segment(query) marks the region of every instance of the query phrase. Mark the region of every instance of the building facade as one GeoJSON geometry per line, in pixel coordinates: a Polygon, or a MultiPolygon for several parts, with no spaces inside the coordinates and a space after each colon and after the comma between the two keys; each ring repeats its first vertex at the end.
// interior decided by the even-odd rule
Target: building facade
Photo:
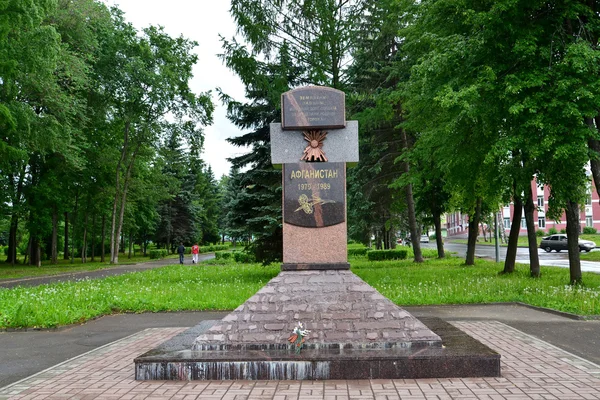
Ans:
{"type": "MultiPolygon", "coordinates": [[[[550,191],[548,186],[538,186],[535,180],[531,184],[531,189],[534,194],[534,204],[537,206],[534,212],[534,220],[536,224],[536,230],[541,230],[546,232],[553,227],[557,232],[566,229],[566,218],[564,213],[559,220],[552,220],[546,217],[548,209],[548,203],[550,191]]],[[[587,193],[585,205],[582,205],[580,216],[581,232],[586,227],[593,227],[600,232],[600,203],[598,194],[594,187],[592,182],[587,193]]],[[[468,215],[458,212],[447,214],[447,226],[448,236],[464,235],[468,233],[468,215]]],[[[501,211],[503,224],[505,230],[507,234],[510,230],[514,209],[513,203],[503,207],[501,211]]],[[[526,226],[524,209],[523,212],[520,227],[520,234],[526,234],[527,230],[526,226]]]]}

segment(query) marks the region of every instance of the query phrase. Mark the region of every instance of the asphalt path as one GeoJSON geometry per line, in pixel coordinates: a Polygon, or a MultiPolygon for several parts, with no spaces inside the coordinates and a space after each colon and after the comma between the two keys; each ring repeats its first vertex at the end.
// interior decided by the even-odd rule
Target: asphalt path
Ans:
{"type": "MultiPolygon", "coordinates": [[[[569,268],[568,252],[554,252],[548,253],[543,250],[538,248],[537,250],[541,266],[554,266],[558,267],[569,268]]],[[[477,257],[495,260],[495,246],[485,245],[476,245],[475,256],[477,257]]],[[[456,252],[458,256],[463,257],[466,255],[467,245],[458,243],[448,242],[444,244],[445,250],[449,251],[456,252]]],[[[581,260],[581,271],[590,272],[600,273],[600,262],[585,261],[581,260]]],[[[529,264],[529,252],[528,248],[519,247],[517,250],[516,261],[518,263],[529,264]]],[[[501,261],[505,260],[507,248],[500,246],[499,251],[499,257],[501,261]]],[[[437,248],[434,241],[429,243],[420,243],[423,248],[437,248]]],[[[591,251],[600,251],[600,249],[597,248],[591,251]]]]}

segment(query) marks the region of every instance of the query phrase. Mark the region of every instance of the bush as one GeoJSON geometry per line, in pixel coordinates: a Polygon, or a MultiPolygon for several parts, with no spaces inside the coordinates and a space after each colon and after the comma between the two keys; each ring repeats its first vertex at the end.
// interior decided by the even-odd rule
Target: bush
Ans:
{"type": "Polygon", "coordinates": [[[154,250],[150,250],[149,253],[150,259],[161,259],[167,256],[168,254],[167,250],[165,249],[156,249],[154,250]]]}
{"type": "Polygon", "coordinates": [[[217,260],[224,259],[222,260],[229,259],[232,257],[232,253],[227,251],[218,251],[216,252],[215,253],[215,257],[217,260]]]}
{"type": "Polygon", "coordinates": [[[408,252],[406,249],[397,249],[395,250],[374,250],[367,252],[367,256],[369,261],[396,260],[406,259],[408,252]]]}
{"type": "Polygon", "coordinates": [[[540,229],[536,231],[536,236],[538,237],[542,237],[546,235],[545,231],[544,231],[540,229]]]}
{"type": "Polygon", "coordinates": [[[587,226],[583,228],[583,234],[596,234],[597,232],[597,230],[596,229],[592,227],[587,227],[587,226]]]}
{"type": "Polygon", "coordinates": [[[206,246],[202,246],[200,247],[200,251],[201,253],[210,252],[220,251],[227,250],[229,249],[229,245],[210,245],[206,246]]]}
{"type": "Polygon", "coordinates": [[[348,255],[351,256],[361,255],[365,255],[368,254],[366,253],[372,249],[369,248],[349,248],[348,251],[348,255]]]}
{"type": "Polygon", "coordinates": [[[252,263],[256,261],[254,255],[248,253],[242,252],[234,252],[233,255],[234,260],[239,263],[252,263]]]}
{"type": "Polygon", "coordinates": [[[562,234],[566,234],[566,229],[561,229],[560,232],[562,234]]]}
{"type": "Polygon", "coordinates": [[[557,234],[558,232],[556,228],[553,227],[549,229],[548,232],[549,235],[557,234]]]}

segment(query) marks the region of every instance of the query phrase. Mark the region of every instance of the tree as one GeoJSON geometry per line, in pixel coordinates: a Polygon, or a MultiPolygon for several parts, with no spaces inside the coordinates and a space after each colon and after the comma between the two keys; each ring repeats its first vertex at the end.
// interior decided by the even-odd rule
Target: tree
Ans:
{"type": "Polygon", "coordinates": [[[110,111],[108,117],[112,122],[112,128],[122,133],[122,141],[115,169],[115,192],[113,204],[111,228],[111,263],[118,263],[119,238],[121,234],[128,190],[136,158],[148,151],[150,146],[156,142],[161,132],[161,123],[170,114],[188,124],[190,128],[195,130],[197,124],[205,125],[211,122],[213,107],[209,94],[195,95],[189,87],[193,66],[197,60],[197,56],[191,52],[197,44],[182,37],[172,39],[161,28],[151,27],[144,29],[141,38],[132,26],[124,21],[121,12],[113,10],[115,32],[105,38],[101,64],[104,68],[100,71],[97,89],[110,103],[110,111]]]}

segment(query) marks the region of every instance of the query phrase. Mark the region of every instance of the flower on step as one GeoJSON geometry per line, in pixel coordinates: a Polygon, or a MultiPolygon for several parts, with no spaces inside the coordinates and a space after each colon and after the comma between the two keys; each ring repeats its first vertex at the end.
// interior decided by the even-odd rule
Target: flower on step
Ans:
{"type": "Polygon", "coordinates": [[[311,332],[308,330],[306,330],[301,322],[298,322],[298,326],[294,328],[292,335],[288,339],[289,342],[295,345],[295,350],[296,354],[299,354],[302,348],[305,341],[305,337],[311,332]]]}

